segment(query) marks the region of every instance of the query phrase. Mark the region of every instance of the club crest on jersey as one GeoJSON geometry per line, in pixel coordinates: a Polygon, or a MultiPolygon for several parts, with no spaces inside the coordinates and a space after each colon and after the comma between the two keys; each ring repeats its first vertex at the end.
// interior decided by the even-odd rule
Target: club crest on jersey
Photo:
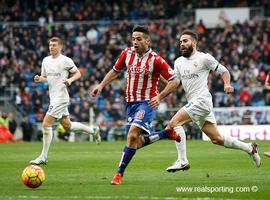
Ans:
{"type": "Polygon", "coordinates": [[[198,67],[198,63],[196,62],[194,62],[193,65],[195,68],[198,67]]]}

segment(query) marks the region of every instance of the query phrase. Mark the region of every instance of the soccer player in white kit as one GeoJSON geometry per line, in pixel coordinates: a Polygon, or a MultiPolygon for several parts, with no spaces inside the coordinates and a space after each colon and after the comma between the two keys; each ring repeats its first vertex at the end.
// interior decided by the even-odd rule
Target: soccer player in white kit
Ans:
{"type": "Polygon", "coordinates": [[[197,51],[197,34],[189,30],[185,30],[180,37],[180,48],[182,56],[176,59],[174,66],[175,71],[182,84],[183,88],[185,91],[188,103],[177,112],[170,121],[167,128],[173,128],[181,137],[180,143],[176,142],[176,145],[178,153],[178,159],[173,165],[167,168],[167,172],[174,172],[180,170],[186,170],[190,168],[186,153],[186,137],[183,125],[192,121],[196,123],[200,128],[211,140],[215,144],[224,146],[228,148],[239,149],[244,151],[251,155],[258,168],[261,164],[261,160],[258,151],[257,143],[247,143],[237,140],[230,136],[223,136],[219,133],[213,111],[212,97],[207,86],[209,72],[213,71],[221,75],[221,77],[224,82],[224,91],[227,93],[232,93],[235,89],[231,86],[230,79],[230,72],[212,56],[209,54],[197,51]]]}
{"type": "Polygon", "coordinates": [[[63,55],[61,53],[63,46],[63,42],[60,38],[56,37],[52,37],[49,41],[49,50],[51,55],[44,58],[42,63],[42,67],[41,76],[37,75],[34,76],[34,82],[48,82],[49,87],[49,91],[50,103],[49,108],[43,120],[43,148],[41,154],[35,160],[31,160],[30,163],[38,165],[42,164],[46,164],[48,161],[48,153],[51,142],[53,137],[53,133],[52,126],[56,120],[56,119],[60,119],[60,122],[66,130],[79,131],[85,132],[94,136],[93,137],[98,145],[102,141],[99,132],[99,127],[95,126],[89,127],[78,122],[71,122],[69,116],[68,108],[69,100],[69,96],[67,86],[71,86],[72,82],[80,78],[81,74],[71,58],[63,55]]]}
{"type": "MultiPolygon", "coordinates": [[[[269,71],[265,81],[265,89],[269,91],[270,91],[270,71],[269,71]]],[[[270,151],[266,151],[268,152],[264,152],[264,155],[268,157],[270,157],[270,151]]]]}

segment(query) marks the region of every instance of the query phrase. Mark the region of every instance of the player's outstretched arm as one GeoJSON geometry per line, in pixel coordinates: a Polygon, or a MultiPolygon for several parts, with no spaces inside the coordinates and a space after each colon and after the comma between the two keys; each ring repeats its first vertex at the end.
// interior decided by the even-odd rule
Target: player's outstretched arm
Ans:
{"type": "Polygon", "coordinates": [[[175,78],[175,79],[168,81],[168,82],[165,88],[160,92],[159,96],[160,100],[164,99],[164,98],[175,90],[176,90],[179,85],[180,81],[181,80],[179,80],[175,78]]]}
{"type": "Polygon", "coordinates": [[[265,84],[265,88],[266,90],[270,90],[270,85],[265,84]]]}
{"type": "Polygon", "coordinates": [[[117,78],[120,73],[113,70],[112,70],[108,72],[100,84],[93,89],[90,93],[91,96],[94,97],[98,96],[101,92],[104,87],[110,83],[115,79],[117,78]]]}
{"type": "Polygon", "coordinates": [[[47,82],[47,78],[43,76],[35,75],[34,78],[34,82],[47,82]]]}
{"type": "Polygon", "coordinates": [[[222,80],[223,78],[224,84],[224,91],[227,93],[233,93],[234,89],[231,84],[231,83],[230,79],[231,80],[229,71],[225,71],[221,76],[222,80]]]}
{"type": "Polygon", "coordinates": [[[180,82],[180,80],[176,79],[175,79],[168,81],[168,82],[166,86],[161,92],[159,95],[149,101],[149,106],[152,107],[157,108],[161,100],[165,98],[168,95],[174,91],[178,86],[180,82]]]}
{"type": "Polygon", "coordinates": [[[159,83],[161,83],[162,87],[166,87],[166,86],[168,83],[168,81],[162,76],[160,76],[159,83]]]}

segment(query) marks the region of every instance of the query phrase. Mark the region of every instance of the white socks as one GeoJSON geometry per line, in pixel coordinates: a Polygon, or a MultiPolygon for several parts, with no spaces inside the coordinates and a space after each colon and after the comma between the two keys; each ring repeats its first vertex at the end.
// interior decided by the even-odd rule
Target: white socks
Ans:
{"type": "Polygon", "coordinates": [[[93,136],[94,130],[92,127],[89,127],[81,123],[77,122],[71,122],[71,125],[70,130],[75,131],[81,131],[85,132],[89,134],[92,134],[93,136]]]}
{"type": "Polygon", "coordinates": [[[239,149],[244,151],[250,154],[252,150],[252,148],[250,144],[249,143],[245,143],[236,139],[232,138],[234,137],[228,136],[223,136],[224,138],[224,145],[225,147],[235,149],[239,149]]]}
{"type": "Polygon", "coordinates": [[[179,127],[175,127],[174,130],[180,135],[181,139],[180,143],[176,142],[175,142],[178,154],[178,161],[179,159],[182,164],[188,163],[186,149],[186,136],[184,128],[181,126],[177,126],[179,127]]]}
{"type": "MultiPolygon", "coordinates": [[[[46,158],[48,157],[48,153],[53,136],[53,132],[52,127],[48,127],[50,128],[43,128],[43,148],[40,156],[44,158],[46,158]]],[[[76,131],[81,131],[85,132],[89,134],[93,134],[94,133],[94,129],[85,125],[82,124],[78,122],[71,122],[71,128],[69,129],[76,131]]]]}
{"type": "Polygon", "coordinates": [[[48,157],[48,153],[49,149],[53,136],[52,127],[48,127],[50,128],[43,128],[43,147],[41,155],[41,157],[47,158],[48,157]]]}

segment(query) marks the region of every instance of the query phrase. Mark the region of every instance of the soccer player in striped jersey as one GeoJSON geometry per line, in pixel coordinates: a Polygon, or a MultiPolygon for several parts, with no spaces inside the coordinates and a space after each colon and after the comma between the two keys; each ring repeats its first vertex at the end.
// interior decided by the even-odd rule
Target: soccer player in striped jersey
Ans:
{"type": "Polygon", "coordinates": [[[121,184],[125,169],[136,152],[136,150],[164,138],[180,141],[180,136],[175,133],[173,129],[169,129],[158,132],[153,132],[150,127],[150,124],[156,114],[157,108],[161,100],[177,88],[179,82],[173,70],[162,57],[149,48],[150,40],[149,30],[142,26],[134,26],[132,33],[132,47],[124,49],[121,53],[112,70],[108,72],[101,83],[91,91],[91,95],[94,97],[98,96],[104,87],[116,79],[123,70],[127,70],[127,75],[126,100],[127,104],[126,109],[126,125],[127,143],[124,148],[123,153],[118,170],[110,184],[117,185],[121,184]],[[162,77],[168,81],[168,83],[164,89],[159,93],[157,88],[160,77],[162,77]]]}
{"type": "Polygon", "coordinates": [[[77,122],[71,122],[69,116],[68,108],[69,100],[69,96],[67,88],[69,86],[76,80],[80,78],[81,74],[72,59],[62,54],[61,53],[63,46],[63,41],[58,37],[52,37],[49,41],[49,50],[51,55],[44,58],[42,64],[41,76],[35,74],[34,81],[37,82],[47,82],[49,86],[49,91],[50,103],[49,108],[43,120],[43,146],[41,154],[35,159],[30,161],[31,164],[37,164],[35,165],[46,164],[48,161],[48,153],[50,145],[52,141],[53,136],[53,132],[52,127],[57,118],[61,123],[66,130],[79,131],[89,134],[93,135],[98,145],[100,143],[101,139],[99,132],[99,127],[95,126],[89,127],[81,123],[77,122]]]}
{"type": "MultiPolygon", "coordinates": [[[[266,78],[265,85],[265,89],[268,91],[270,91],[270,72],[269,70],[267,77],[266,78]]],[[[268,157],[270,157],[270,151],[266,152],[264,152],[264,155],[268,157]]]]}
{"type": "Polygon", "coordinates": [[[265,88],[266,90],[270,90],[270,71],[269,71],[265,81],[265,88]]]}
{"type": "Polygon", "coordinates": [[[197,51],[197,34],[190,30],[186,30],[181,34],[180,41],[180,48],[182,56],[176,59],[174,66],[174,69],[184,89],[188,103],[177,112],[169,122],[168,128],[174,128],[177,133],[181,135],[181,143],[176,142],[176,145],[178,153],[178,160],[171,166],[167,168],[167,172],[174,172],[180,170],[184,170],[189,168],[189,163],[186,154],[186,143],[185,139],[186,137],[183,125],[192,121],[196,123],[205,134],[211,139],[212,143],[230,148],[239,149],[248,153],[253,159],[258,168],[261,164],[261,160],[258,151],[257,143],[245,143],[230,136],[223,136],[219,133],[213,111],[212,95],[210,93],[207,85],[209,72],[212,71],[220,75],[224,83],[224,91],[227,93],[232,93],[234,89],[231,85],[230,80],[230,74],[228,70],[212,56],[209,54],[197,51]]]}

